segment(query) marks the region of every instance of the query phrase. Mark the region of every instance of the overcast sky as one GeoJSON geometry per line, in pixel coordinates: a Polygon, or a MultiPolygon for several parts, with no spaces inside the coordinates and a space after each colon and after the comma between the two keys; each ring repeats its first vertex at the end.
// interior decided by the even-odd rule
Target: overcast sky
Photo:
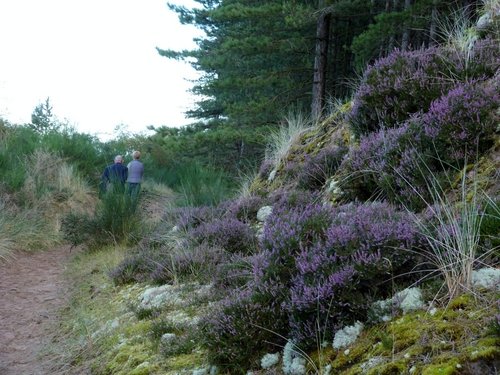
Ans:
{"type": "MultiPolygon", "coordinates": [[[[176,14],[168,9],[166,0],[0,0],[0,115],[13,123],[29,122],[34,107],[49,97],[53,107],[53,113],[61,120],[66,119],[81,132],[95,134],[108,139],[117,125],[124,124],[134,133],[144,131],[148,125],[180,126],[189,122],[182,113],[190,108],[194,99],[187,91],[193,84],[188,81],[196,78],[196,72],[187,64],[170,60],[159,55],[155,48],[170,49],[191,49],[196,47],[192,39],[200,33],[191,26],[180,25],[176,14]]],[[[170,2],[191,7],[195,4],[192,0],[171,0],[170,2]]]]}

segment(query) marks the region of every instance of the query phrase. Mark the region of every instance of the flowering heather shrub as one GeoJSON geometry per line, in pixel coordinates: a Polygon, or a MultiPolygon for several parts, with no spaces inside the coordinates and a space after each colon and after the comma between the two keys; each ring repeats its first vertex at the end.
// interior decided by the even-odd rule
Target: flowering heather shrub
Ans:
{"type": "Polygon", "coordinates": [[[247,363],[249,368],[255,364],[242,360],[248,356],[255,362],[270,349],[267,343],[283,344],[278,334],[295,341],[304,349],[314,345],[317,336],[318,318],[322,336],[331,334],[340,327],[358,320],[365,320],[369,308],[374,299],[386,298],[392,292],[389,278],[409,270],[414,264],[413,254],[399,248],[411,249],[416,246],[418,236],[407,213],[396,211],[387,203],[376,203],[368,205],[348,205],[337,208],[325,205],[313,204],[302,206],[290,206],[284,198],[280,203],[276,203],[264,231],[261,253],[253,257],[253,279],[240,288],[205,319],[203,326],[205,339],[204,345],[210,353],[211,360],[218,365],[247,363]]]}
{"type": "Polygon", "coordinates": [[[400,249],[410,249],[418,244],[418,235],[408,214],[396,211],[387,203],[375,203],[368,205],[350,205],[334,208],[318,205],[311,205],[301,208],[276,207],[265,228],[262,246],[267,252],[267,259],[254,267],[257,295],[266,293],[269,285],[282,286],[282,290],[270,299],[276,300],[281,295],[281,306],[290,318],[291,337],[299,342],[308,343],[316,337],[318,314],[323,320],[320,325],[330,331],[338,326],[350,323],[354,320],[366,318],[366,314],[373,297],[387,296],[391,293],[390,285],[387,281],[389,272],[398,275],[411,269],[414,260],[409,252],[400,249]]]}
{"type": "Polygon", "coordinates": [[[429,111],[422,118],[424,133],[436,146],[439,157],[446,161],[454,164],[463,165],[464,159],[472,160],[490,147],[493,143],[493,137],[500,118],[497,113],[500,101],[499,85],[488,83],[473,81],[458,84],[445,95],[431,103],[429,111]]]}
{"type": "Polygon", "coordinates": [[[306,161],[302,167],[298,177],[298,184],[299,188],[314,190],[318,190],[322,188],[328,178],[334,174],[340,165],[343,158],[347,152],[347,148],[342,146],[332,146],[321,150],[317,155],[306,159],[306,161]]]}
{"type": "Polygon", "coordinates": [[[351,199],[367,200],[381,195],[392,203],[401,204],[413,209],[422,209],[425,205],[424,199],[428,197],[427,180],[427,168],[433,170],[437,176],[441,166],[429,151],[422,141],[419,130],[415,125],[417,116],[400,127],[371,133],[361,138],[359,146],[351,148],[348,155],[342,163],[339,169],[342,175],[347,176],[347,182],[342,188],[347,197],[351,199]]]}
{"type": "Polygon", "coordinates": [[[248,224],[242,222],[234,218],[228,217],[230,218],[225,217],[220,219],[209,222],[203,223],[188,232],[189,236],[198,244],[206,243],[213,246],[219,246],[231,253],[250,253],[255,249],[256,241],[254,233],[248,224]]]}
{"type": "Polygon", "coordinates": [[[175,221],[178,228],[185,231],[196,227],[203,223],[209,222],[216,219],[221,217],[223,212],[221,206],[214,207],[212,206],[202,206],[198,207],[183,207],[179,208],[171,213],[175,221]]]}
{"type": "Polygon", "coordinates": [[[159,284],[163,284],[171,282],[175,280],[188,280],[194,278],[198,281],[210,283],[215,276],[217,268],[220,264],[225,262],[226,253],[220,248],[204,244],[191,248],[189,247],[180,249],[176,249],[166,254],[157,262],[155,262],[155,266],[149,276],[152,281],[159,284]]]}
{"type": "Polygon", "coordinates": [[[260,253],[246,256],[243,256],[239,254],[230,254],[224,253],[224,259],[218,264],[216,269],[211,276],[213,284],[216,290],[221,291],[223,295],[229,291],[240,288],[244,288],[253,278],[252,267],[255,258],[261,257],[260,253]]]}
{"type": "Polygon", "coordinates": [[[270,194],[269,199],[270,204],[274,205],[292,207],[303,207],[313,202],[320,201],[320,196],[318,192],[306,190],[277,189],[270,194]]]}
{"type": "Polygon", "coordinates": [[[355,95],[352,111],[348,117],[355,134],[359,136],[379,129],[383,126],[390,128],[408,119],[410,115],[421,110],[426,111],[432,101],[446,92],[450,84],[448,80],[444,78],[441,72],[446,70],[443,60],[439,55],[437,47],[413,51],[395,51],[386,57],[378,60],[365,71],[361,85],[355,95]]]}
{"type": "Polygon", "coordinates": [[[203,319],[200,325],[202,332],[201,336],[202,344],[207,350],[210,363],[216,363],[223,373],[245,374],[245,368],[258,368],[260,359],[264,354],[284,345],[284,340],[280,336],[286,335],[286,317],[278,305],[269,303],[261,303],[253,301],[250,291],[248,289],[237,293],[221,302],[213,311],[203,319]]]}

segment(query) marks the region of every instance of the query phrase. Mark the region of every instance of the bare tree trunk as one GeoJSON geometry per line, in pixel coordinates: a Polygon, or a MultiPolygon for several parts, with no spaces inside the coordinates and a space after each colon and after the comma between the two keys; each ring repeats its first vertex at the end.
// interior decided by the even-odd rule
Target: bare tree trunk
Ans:
{"type": "Polygon", "coordinates": [[[430,25],[429,34],[429,46],[434,46],[437,42],[437,27],[438,17],[437,4],[437,0],[433,0],[430,25]]]}
{"type": "Polygon", "coordinates": [[[326,92],[326,82],[327,58],[329,43],[329,39],[331,15],[326,13],[320,15],[317,23],[316,46],[315,52],[314,73],[313,82],[311,115],[314,120],[321,118],[324,109],[326,92]]]}
{"type": "MultiPolygon", "coordinates": [[[[389,12],[391,8],[391,4],[390,0],[386,0],[385,8],[385,12],[387,13],[389,12]]],[[[380,47],[379,53],[379,57],[383,57],[385,53],[385,47],[383,43],[382,44],[380,47]]],[[[391,40],[389,40],[389,45],[391,44],[391,40]]],[[[389,50],[389,47],[388,48],[389,50]]]]}
{"type": "MultiPolygon", "coordinates": [[[[396,36],[394,33],[390,35],[387,51],[386,50],[387,54],[391,53],[395,47],[396,40],[396,36]]],[[[393,0],[393,7],[392,11],[397,11],[399,4],[399,0],[393,0]]]]}
{"type": "MultiPolygon", "coordinates": [[[[402,50],[406,50],[408,49],[410,36],[410,32],[407,25],[406,25],[404,29],[403,35],[402,38],[402,44],[401,46],[402,50]]],[[[411,5],[411,0],[405,0],[404,6],[404,10],[407,11],[408,11],[411,5]]]]}

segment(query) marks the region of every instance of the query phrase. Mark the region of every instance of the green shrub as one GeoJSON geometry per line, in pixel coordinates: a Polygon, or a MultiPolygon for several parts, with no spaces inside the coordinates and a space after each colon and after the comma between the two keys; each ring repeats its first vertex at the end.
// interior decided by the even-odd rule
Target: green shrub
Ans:
{"type": "Polygon", "coordinates": [[[43,144],[46,149],[58,155],[76,167],[77,171],[86,179],[90,181],[97,182],[97,177],[102,171],[100,167],[106,163],[106,158],[102,151],[102,143],[93,136],[87,134],[79,133],[70,128],[57,132],[49,132],[43,138],[43,144]]]}
{"type": "Polygon", "coordinates": [[[91,216],[87,214],[70,214],[64,217],[62,221],[62,230],[66,239],[75,246],[84,243],[92,248],[111,243],[124,243],[137,241],[143,229],[141,225],[141,217],[136,211],[136,204],[131,197],[126,193],[124,187],[108,191],[103,195],[101,200],[97,205],[95,215],[91,216]]]}
{"type": "Polygon", "coordinates": [[[190,206],[215,205],[223,201],[229,195],[231,191],[229,182],[222,171],[211,167],[202,166],[201,164],[195,162],[183,165],[177,172],[179,181],[179,185],[173,188],[181,193],[181,198],[180,205],[190,206]]]}

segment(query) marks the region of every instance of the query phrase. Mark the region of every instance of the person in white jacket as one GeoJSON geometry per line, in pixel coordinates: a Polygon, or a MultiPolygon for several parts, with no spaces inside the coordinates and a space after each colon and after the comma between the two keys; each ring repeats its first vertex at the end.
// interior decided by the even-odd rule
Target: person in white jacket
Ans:
{"type": "Polygon", "coordinates": [[[128,171],[128,177],[127,179],[128,191],[134,202],[136,202],[139,194],[143,177],[144,171],[144,167],[143,163],[139,160],[141,156],[140,151],[134,151],[132,155],[134,159],[127,165],[128,171]]]}

